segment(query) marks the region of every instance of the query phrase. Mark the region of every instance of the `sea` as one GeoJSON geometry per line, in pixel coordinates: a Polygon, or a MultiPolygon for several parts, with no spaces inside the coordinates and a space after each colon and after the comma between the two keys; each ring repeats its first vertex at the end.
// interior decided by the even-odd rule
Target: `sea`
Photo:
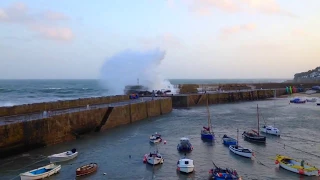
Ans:
{"type": "MultiPolygon", "coordinates": [[[[39,102],[45,102],[52,101],[73,99],[91,97],[95,97],[111,95],[108,92],[108,88],[104,86],[100,80],[92,79],[90,80],[0,80],[0,106],[10,106],[22,104],[27,104],[39,102]]],[[[286,79],[169,79],[172,85],[183,84],[203,84],[246,83],[253,83],[276,82],[282,82],[286,79]]]]}

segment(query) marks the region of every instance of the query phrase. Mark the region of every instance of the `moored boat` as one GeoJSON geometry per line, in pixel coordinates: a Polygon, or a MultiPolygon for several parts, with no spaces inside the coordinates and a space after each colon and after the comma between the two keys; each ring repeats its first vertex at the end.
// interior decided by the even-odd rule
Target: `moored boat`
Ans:
{"type": "Polygon", "coordinates": [[[237,144],[237,140],[226,135],[224,135],[222,139],[223,140],[223,144],[228,146],[231,145],[236,145],[237,144]]]}
{"type": "Polygon", "coordinates": [[[317,98],[312,98],[310,99],[306,99],[307,102],[317,102],[317,98]]]}
{"type": "Polygon", "coordinates": [[[61,165],[56,165],[52,163],[50,164],[36,169],[23,173],[21,173],[20,176],[21,180],[34,180],[43,179],[52,175],[59,172],[61,168],[61,165]]]}
{"type": "Polygon", "coordinates": [[[207,105],[206,103],[208,118],[208,125],[207,127],[203,127],[203,129],[201,131],[201,139],[211,141],[215,140],[214,139],[214,132],[212,130],[212,126],[211,122],[210,113],[208,106],[208,99],[209,99],[207,96],[207,105]]]}
{"type": "Polygon", "coordinates": [[[184,137],[182,138],[180,138],[180,142],[177,146],[177,150],[181,152],[189,152],[193,150],[193,147],[190,142],[188,138],[184,137]]]}
{"type": "Polygon", "coordinates": [[[143,160],[144,163],[147,163],[153,165],[163,164],[164,160],[161,154],[157,151],[152,153],[150,152],[149,154],[145,154],[143,160]]]}
{"type": "Polygon", "coordinates": [[[74,147],[71,151],[67,151],[62,153],[56,154],[55,154],[48,156],[49,159],[51,163],[61,162],[70,160],[74,158],[78,155],[78,153],[74,147]]]}
{"type": "Polygon", "coordinates": [[[274,127],[270,125],[268,126],[264,126],[260,129],[261,131],[261,132],[272,135],[279,136],[280,136],[280,130],[279,129],[274,127]]]}
{"type": "Polygon", "coordinates": [[[317,106],[320,106],[320,103],[317,103],[317,106]]]}
{"type": "Polygon", "coordinates": [[[77,177],[87,175],[97,171],[98,166],[97,163],[91,163],[80,167],[76,169],[76,175],[77,177]]]}
{"type": "Polygon", "coordinates": [[[259,133],[260,122],[259,119],[259,108],[257,104],[257,115],[258,127],[258,131],[252,130],[252,132],[250,132],[244,131],[242,135],[243,135],[245,140],[258,143],[265,143],[266,141],[266,136],[261,136],[259,133]]]}
{"type": "Polygon", "coordinates": [[[238,135],[239,137],[239,131],[237,128],[237,140],[235,145],[231,145],[229,146],[229,150],[235,154],[239,155],[240,156],[241,156],[248,158],[252,158],[250,157],[254,156],[254,154],[252,150],[247,148],[245,148],[241,146],[239,146],[238,135]]]}
{"type": "Polygon", "coordinates": [[[275,164],[279,164],[280,167],[289,171],[299,174],[309,176],[319,176],[320,174],[320,170],[314,166],[311,165],[307,163],[305,164],[304,160],[301,161],[293,159],[289,157],[280,155],[276,155],[275,162],[275,164]]]}
{"type": "Polygon", "coordinates": [[[215,168],[210,170],[209,172],[210,176],[210,179],[219,180],[241,180],[241,177],[240,177],[235,169],[225,168],[225,169],[218,167],[213,163],[215,167],[215,168]]]}
{"type": "Polygon", "coordinates": [[[189,159],[185,157],[181,159],[177,162],[177,170],[184,173],[192,173],[194,171],[194,167],[195,167],[192,159],[189,159]]]}
{"type": "Polygon", "coordinates": [[[156,133],[150,136],[149,138],[151,143],[158,143],[162,141],[161,135],[156,132],[156,133]]]}

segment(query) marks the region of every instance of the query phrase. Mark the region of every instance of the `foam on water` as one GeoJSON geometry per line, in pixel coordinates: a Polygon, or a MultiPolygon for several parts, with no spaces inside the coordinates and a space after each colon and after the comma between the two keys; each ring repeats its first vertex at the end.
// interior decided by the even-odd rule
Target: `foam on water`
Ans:
{"type": "Polygon", "coordinates": [[[107,58],[101,69],[100,76],[101,84],[108,88],[108,92],[113,95],[118,94],[123,94],[125,86],[130,85],[137,85],[139,78],[139,84],[147,87],[151,90],[170,89],[174,93],[176,92],[172,85],[169,81],[164,79],[159,69],[161,62],[165,57],[166,52],[158,49],[153,49],[151,50],[143,51],[139,51],[127,50],[120,52],[109,58],[107,58]]]}

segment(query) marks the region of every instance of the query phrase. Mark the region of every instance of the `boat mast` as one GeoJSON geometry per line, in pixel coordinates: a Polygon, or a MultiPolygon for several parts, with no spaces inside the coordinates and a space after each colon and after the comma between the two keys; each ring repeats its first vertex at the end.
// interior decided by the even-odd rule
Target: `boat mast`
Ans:
{"type": "Polygon", "coordinates": [[[239,133],[239,129],[237,129],[237,140],[236,145],[238,146],[239,143],[238,138],[239,133]]]}
{"type": "Polygon", "coordinates": [[[275,112],[276,108],[275,106],[276,92],[276,88],[274,91],[274,127],[275,125],[275,120],[276,116],[275,112]]]}
{"type": "Polygon", "coordinates": [[[211,125],[210,114],[208,106],[208,93],[207,95],[207,103],[206,101],[207,105],[206,103],[207,107],[208,119],[208,124],[209,132],[211,132],[211,125]]]}
{"type": "Polygon", "coordinates": [[[257,105],[257,114],[258,126],[257,133],[259,137],[259,112],[258,103],[257,105]]]}

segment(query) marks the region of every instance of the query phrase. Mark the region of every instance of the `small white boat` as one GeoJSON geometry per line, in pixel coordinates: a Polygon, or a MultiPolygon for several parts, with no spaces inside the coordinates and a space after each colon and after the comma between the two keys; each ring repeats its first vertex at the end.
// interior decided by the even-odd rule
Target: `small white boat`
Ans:
{"type": "Polygon", "coordinates": [[[311,165],[307,163],[304,163],[304,161],[299,161],[286,156],[278,155],[276,155],[275,162],[275,164],[279,164],[280,167],[289,171],[299,174],[309,176],[319,176],[320,172],[320,170],[314,166],[311,165]]]}
{"type": "Polygon", "coordinates": [[[230,151],[240,156],[242,156],[248,158],[253,158],[251,157],[255,155],[254,154],[252,150],[250,149],[239,146],[239,141],[238,139],[239,135],[239,131],[237,128],[237,138],[236,145],[230,145],[229,148],[230,151]]]}
{"type": "Polygon", "coordinates": [[[24,173],[21,173],[20,176],[21,180],[36,180],[45,178],[50,176],[54,174],[59,172],[61,168],[61,165],[56,165],[52,163],[46,166],[41,167],[37,169],[32,170],[24,173]]]}
{"type": "Polygon", "coordinates": [[[74,158],[78,155],[78,153],[75,148],[70,151],[62,152],[64,153],[55,154],[48,156],[49,159],[51,163],[60,162],[66,161],[70,160],[74,158]]]}
{"type": "Polygon", "coordinates": [[[306,99],[307,102],[317,102],[317,98],[313,98],[311,99],[306,99]]]}
{"type": "Polygon", "coordinates": [[[150,136],[149,138],[151,143],[158,143],[162,141],[161,135],[156,132],[155,134],[150,136]]]}
{"type": "Polygon", "coordinates": [[[279,129],[274,127],[270,125],[268,126],[263,126],[260,130],[261,132],[272,135],[279,136],[280,136],[280,130],[279,129]]]}
{"type": "Polygon", "coordinates": [[[192,173],[194,170],[194,166],[195,168],[193,161],[194,160],[188,159],[185,157],[181,159],[177,162],[177,170],[184,173],[192,173]]]}
{"type": "Polygon", "coordinates": [[[242,147],[237,145],[230,145],[229,148],[230,151],[238,155],[248,158],[252,158],[253,154],[254,154],[252,150],[247,148],[242,147]]]}
{"type": "Polygon", "coordinates": [[[146,154],[144,155],[143,162],[146,163],[153,165],[162,164],[163,164],[164,160],[161,154],[157,152],[146,154]]]}

